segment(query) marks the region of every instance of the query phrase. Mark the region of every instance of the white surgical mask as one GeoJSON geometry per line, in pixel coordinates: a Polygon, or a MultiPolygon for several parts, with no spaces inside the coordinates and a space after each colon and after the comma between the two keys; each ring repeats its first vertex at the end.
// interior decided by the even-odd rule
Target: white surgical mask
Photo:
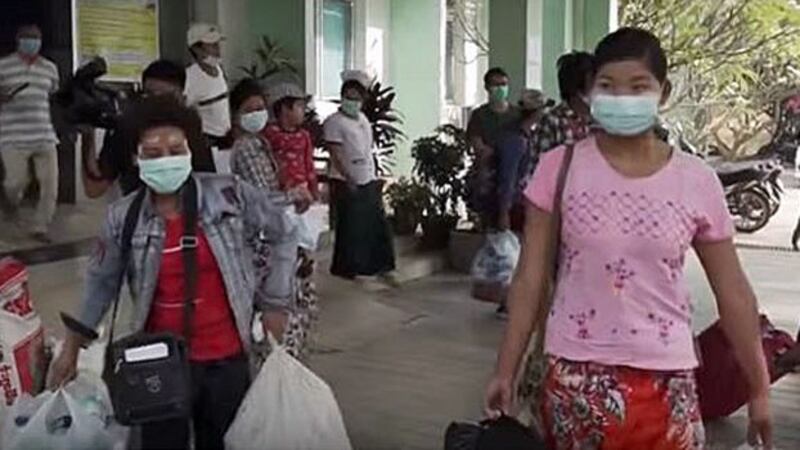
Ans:
{"type": "Polygon", "coordinates": [[[212,56],[210,55],[203,58],[202,61],[204,64],[215,67],[220,65],[221,63],[221,58],[217,56],[212,56]]]}
{"type": "Polygon", "coordinates": [[[268,120],[268,114],[267,110],[259,110],[241,115],[239,123],[243,130],[253,134],[260,132],[265,126],[268,120]]]}
{"type": "Polygon", "coordinates": [[[618,95],[599,94],[592,97],[591,113],[596,122],[610,135],[623,136],[634,136],[642,134],[654,127],[657,121],[660,98],[659,94],[631,95],[618,95]]]}

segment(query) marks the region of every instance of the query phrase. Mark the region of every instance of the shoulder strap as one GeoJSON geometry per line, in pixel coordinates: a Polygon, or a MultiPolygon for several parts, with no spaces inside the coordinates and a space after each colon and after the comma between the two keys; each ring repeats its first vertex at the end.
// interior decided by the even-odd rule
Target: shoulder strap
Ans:
{"type": "Polygon", "coordinates": [[[183,259],[184,277],[184,297],[183,320],[184,338],[189,349],[192,331],[192,322],[194,310],[194,301],[196,294],[197,275],[196,250],[198,245],[197,232],[198,205],[196,181],[191,176],[184,187],[182,196],[184,228],[181,240],[181,247],[183,259]]]}
{"type": "MultiPolygon", "coordinates": [[[[120,256],[122,267],[119,285],[121,287],[124,281],[128,268],[131,250],[131,242],[133,234],[136,228],[146,193],[146,188],[142,187],[137,193],[126,214],[120,244],[120,256]]],[[[107,352],[110,350],[114,337],[114,329],[118,313],[118,309],[120,297],[118,292],[114,301],[108,339],[107,352]]]]}
{"type": "Polygon", "coordinates": [[[559,261],[561,238],[562,210],[563,196],[570,168],[574,154],[574,144],[568,144],[565,150],[558,174],[551,215],[545,252],[545,259],[546,263],[540,298],[543,302],[538,314],[536,326],[536,337],[534,349],[534,355],[541,356],[544,352],[544,341],[546,332],[547,318],[552,307],[554,290],[556,285],[557,269],[559,261]]]}

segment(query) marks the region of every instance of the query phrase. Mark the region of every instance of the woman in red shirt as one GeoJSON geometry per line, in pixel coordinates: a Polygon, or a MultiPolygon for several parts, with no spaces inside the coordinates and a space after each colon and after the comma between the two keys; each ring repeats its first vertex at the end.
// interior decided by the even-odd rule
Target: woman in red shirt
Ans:
{"type": "Polygon", "coordinates": [[[188,360],[191,369],[192,409],[190,416],[165,420],[154,419],[142,425],[140,446],[144,449],[189,448],[192,434],[196,450],[224,448],[224,437],[250,385],[250,358],[253,348],[252,318],[256,309],[264,312],[262,321],[264,332],[279,336],[284,333],[294,282],[291,260],[297,245],[295,221],[282,205],[276,203],[266,194],[230,175],[193,174],[187,133],[198,114],[169,96],[154,96],[137,103],[123,119],[134,125],[139,173],[145,187],[111,205],[97,248],[89,264],[84,295],[78,318],[67,322],[68,331],[64,346],[49,375],[49,387],[58,387],[75,376],[79,349],[96,337],[95,330],[117,297],[125,274],[131,291],[131,330],[137,333],[152,334],[168,333],[185,338],[189,349],[188,360]],[[272,270],[261,299],[255,296],[254,270],[248,236],[258,234],[271,249],[267,262],[272,270]],[[196,222],[190,222],[196,233],[185,235],[186,211],[183,204],[189,194],[197,197],[196,222]],[[134,203],[140,205],[134,229],[123,244],[124,224],[134,203]],[[184,324],[184,310],[188,299],[193,306],[188,324],[184,324]],[[183,259],[186,249],[194,249],[188,260],[194,262],[186,272],[183,259]],[[130,254],[122,249],[129,244],[130,254]]]}

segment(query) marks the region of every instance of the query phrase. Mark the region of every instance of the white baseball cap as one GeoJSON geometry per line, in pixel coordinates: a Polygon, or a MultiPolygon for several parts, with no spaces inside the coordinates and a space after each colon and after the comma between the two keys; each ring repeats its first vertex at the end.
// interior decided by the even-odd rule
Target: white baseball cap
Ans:
{"type": "Polygon", "coordinates": [[[341,76],[342,82],[355,81],[362,85],[365,89],[369,89],[374,82],[376,77],[362,70],[346,70],[341,72],[341,76]]]}
{"type": "Polygon", "coordinates": [[[296,84],[291,82],[284,82],[273,85],[267,89],[268,102],[268,106],[271,107],[276,103],[285,98],[290,98],[303,99],[307,101],[309,100],[310,96],[296,84]]]}
{"type": "Polygon", "coordinates": [[[225,39],[218,26],[212,24],[202,23],[193,23],[189,29],[187,35],[187,40],[189,48],[199,43],[214,44],[218,43],[225,39]]]}

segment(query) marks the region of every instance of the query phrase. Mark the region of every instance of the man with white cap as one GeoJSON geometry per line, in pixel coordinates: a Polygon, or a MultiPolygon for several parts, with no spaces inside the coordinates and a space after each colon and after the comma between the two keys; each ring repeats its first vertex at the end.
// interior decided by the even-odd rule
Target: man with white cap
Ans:
{"type": "Polygon", "coordinates": [[[185,93],[187,104],[197,108],[202,120],[203,131],[209,142],[210,147],[220,149],[226,149],[230,147],[229,134],[231,127],[229,105],[228,100],[229,92],[225,75],[221,66],[221,53],[220,44],[224,37],[216,25],[201,23],[195,23],[190,28],[187,35],[188,46],[195,63],[188,67],[186,71],[186,84],[185,93]]]}
{"type": "MultiPolygon", "coordinates": [[[[395,262],[392,238],[383,208],[380,183],[377,179],[376,167],[372,152],[373,138],[371,124],[361,110],[372,80],[366,73],[359,71],[344,71],[342,75],[343,83],[341,91],[342,97],[340,110],[329,117],[324,124],[324,136],[331,161],[331,201],[336,212],[335,245],[331,273],[336,276],[352,279],[358,276],[389,275],[395,268],[395,262]]],[[[390,276],[387,281],[395,283],[390,276]]]]}

